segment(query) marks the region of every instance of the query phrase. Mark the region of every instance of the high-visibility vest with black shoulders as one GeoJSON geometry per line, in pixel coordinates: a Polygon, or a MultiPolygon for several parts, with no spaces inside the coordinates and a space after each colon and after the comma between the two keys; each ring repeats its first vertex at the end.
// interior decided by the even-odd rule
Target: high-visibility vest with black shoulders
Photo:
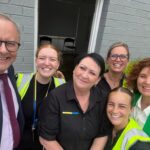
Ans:
{"type": "Polygon", "coordinates": [[[146,142],[150,142],[150,138],[142,129],[135,121],[136,120],[130,119],[129,123],[128,124],[123,131],[117,141],[112,150],[130,150],[128,149],[138,141],[146,142]]]}
{"type": "MultiPolygon", "coordinates": [[[[21,101],[22,100],[26,93],[30,84],[30,82],[34,74],[35,73],[19,73],[15,75],[17,76],[16,84],[19,92],[19,93],[21,97],[21,101]]],[[[57,87],[62,84],[66,82],[64,81],[66,80],[59,78],[52,77],[54,78],[54,83],[56,88],[57,87]]]]}

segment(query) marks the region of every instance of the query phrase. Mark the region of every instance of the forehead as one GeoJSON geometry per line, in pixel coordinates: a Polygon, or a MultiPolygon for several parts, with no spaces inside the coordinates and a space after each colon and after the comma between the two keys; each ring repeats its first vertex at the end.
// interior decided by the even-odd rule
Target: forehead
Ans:
{"type": "Polygon", "coordinates": [[[97,63],[91,58],[89,57],[85,57],[87,58],[84,58],[80,61],[79,65],[83,65],[90,69],[90,70],[99,71],[101,69],[97,63]]]}
{"type": "Polygon", "coordinates": [[[145,67],[141,70],[140,74],[146,74],[150,76],[150,65],[149,67],[145,67]]]}
{"type": "Polygon", "coordinates": [[[13,40],[11,41],[16,40],[21,40],[19,38],[19,34],[17,28],[16,27],[11,21],[3,19],[0,19],[0,38],[4,40],[13,40]]]}
{"type": "Polygon", "coordinates": [[[118,46],[118,47],[113,48],[111,52],[111,54],[117,54],[115,53],[120,54],[127,54],[128,53],[126,48],[122,46],[118,46]]]}
{"type": "Polygon", "coordinates": [[[41,48],[39,51],[38,55],[50,55],[58,57],[57,56],[57,51],[55,50],[50,47],[43,47],[45,48],[41,48]]]}
{"type": "Polygon", "coordinates": [[[131,101],[131,96],[124,92],[120,91],[113,91],[115,92],[111,92],[109,96],[108,101],[117,102],[124,104],[130,103],[131,101]]]}

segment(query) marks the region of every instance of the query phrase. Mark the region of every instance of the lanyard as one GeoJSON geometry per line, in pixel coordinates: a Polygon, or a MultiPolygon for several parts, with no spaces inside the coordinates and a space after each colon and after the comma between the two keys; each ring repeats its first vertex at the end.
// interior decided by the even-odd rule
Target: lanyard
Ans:
{"type": "MultiPolygon", "coordinates": [[[[33,107],[33,116],[32,129],[33,131],[35,129],[37,124],[37,120],[38,120],[36,116],[37,108],[37,102],[36,104],[37,96],[37,83],[36,78],[35,76],[34,83],[34,94],[33,107]]],[[[49,84],[45,95],[44,98],[47,97],[50,87],[52,79],[50,78],[49,84]]]]}

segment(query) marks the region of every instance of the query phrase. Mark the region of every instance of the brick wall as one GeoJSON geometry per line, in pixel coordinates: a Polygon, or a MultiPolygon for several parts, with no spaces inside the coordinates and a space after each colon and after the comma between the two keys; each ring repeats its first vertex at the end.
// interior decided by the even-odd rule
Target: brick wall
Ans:
{"type": "Polygon", "coordinates": [[[107,52],[108,47],[114,42],[118,41],[122,41],[126,42],[129,46],[131,54],[131,59],[145,57],[150,57],[150,1],[148,0],[105,0],[104,3],[102,16],[99,28],[98,37],[96,47],[96,51],[99,52],[105,57],[107,52]]]}
{"type": "Polygon", "coordinates": [[[19,48],[18,55],[16,62],[14,63],[15,71],[20,72],[32,72],[34,68],[33,66],[34,64],[34,14],[35,0],[0,0],[0,13],[3,13],[11,17],[18,25],[20,29],[21,33],[21,47],[19,48]]]}

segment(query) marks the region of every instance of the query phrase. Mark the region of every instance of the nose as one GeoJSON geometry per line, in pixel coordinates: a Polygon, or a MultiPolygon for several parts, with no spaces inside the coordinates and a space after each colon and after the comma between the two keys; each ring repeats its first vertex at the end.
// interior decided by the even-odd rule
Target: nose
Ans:
{"type": "Polygon", "coordinates": [[[49,65],[50,61],[49,58],[46,58],[45,60],[45,64],[48,65],[49,65]]]}
{"type": "Polygon", "coordinates": [[[146,83],[150,85],[150,76],[149,76],[146,81],[146,83]]]}
{"type": "Polygon", "coordinates": [[[118,111],[118,106],[115,105],[112,109],[113,114],[114,113],[117,113],[118,111]]]}
{"type": "Polygon", "coordinates": [[[116,59],[116,61],[121,61],[121,58],[118,56],[116,59]]]}
{"type": "Polygon", "coordinates": [[[2,42],[0,46],[0,52],[6,53],[7,52],[8,52],[6,48],[5,43],[2,42]]]}
{"type": "Polygon", "coordinates": [[[82,77],[87,78],[88,78],[88,73],[89,72],[85,71],[82,73],[82,77]]]}

